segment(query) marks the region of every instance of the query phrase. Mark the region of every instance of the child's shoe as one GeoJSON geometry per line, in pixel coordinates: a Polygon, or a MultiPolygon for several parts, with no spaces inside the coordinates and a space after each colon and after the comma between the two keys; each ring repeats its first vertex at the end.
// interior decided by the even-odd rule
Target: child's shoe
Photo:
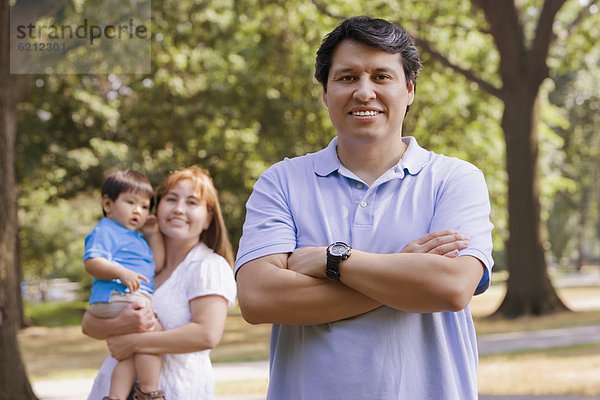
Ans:
{"type": "Polygon", "coordinates": [[[134,400],[165,400],[164,393],[162,390],[152,391],[147,393],[142,391],[138,383],[134,386],[133,399],[134,400]]]}

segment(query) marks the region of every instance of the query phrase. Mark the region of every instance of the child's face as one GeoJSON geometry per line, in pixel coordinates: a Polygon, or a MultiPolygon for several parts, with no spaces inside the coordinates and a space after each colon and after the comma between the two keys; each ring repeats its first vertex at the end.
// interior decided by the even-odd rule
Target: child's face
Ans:
{"type": "Polygon", "coordinates": [[[145,223],[149,215],[150,203],[150,199],[145,195],[133,192],[124,192],[119,195],[117,199],[113,201],[106,194],[103,198],[103,207],[107,217],[108,218],[126,228],[133,230],[140,229],[145,223]]]}

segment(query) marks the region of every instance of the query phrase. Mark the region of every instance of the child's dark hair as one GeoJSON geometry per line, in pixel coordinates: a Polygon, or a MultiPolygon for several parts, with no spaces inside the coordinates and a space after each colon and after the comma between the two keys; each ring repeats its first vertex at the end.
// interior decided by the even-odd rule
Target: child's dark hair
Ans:
{"type": "MultiPolygon", "coordinates": [[[[117,199],[121,193],[128,192],[132,192],[148,196],[150,200],[150,208],[152,208],[154,201],[154,192],[150,181],[142,174],[136,171],[130,170],[119,170],[109,175],[104,182],[101,189],[101,197],[108,196],[113,202],[117,199]]],[[[104,209],[103,211],[104,216],[106,216],[104,209]]]]}

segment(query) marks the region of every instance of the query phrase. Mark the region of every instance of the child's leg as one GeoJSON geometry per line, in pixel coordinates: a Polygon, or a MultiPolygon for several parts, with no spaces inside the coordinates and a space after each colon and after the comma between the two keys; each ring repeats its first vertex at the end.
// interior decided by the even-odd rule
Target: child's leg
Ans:
{"type": "Polygon", "coordinates": [[[126,400],[135,381],[135,371],[134,358],[130,357],[119,362],[114,369],[111,378],[111,383],[109,397],[113,399],[117,399],[126,400]]]}
{"type": "Polygon", "coordinates": [[[135,362],[135,366],[140,387],[141,390],[146,393],[158,390],[158,383],[160,375],[161,363],[161,355],[145,354],[134,354],[135,362]]]}
{"type": "MultiPolygon", "coordinates": [[[[158,381],[159,381],[162,359],[161,355],[149,354],[134,354],[135,364],[135,368],[141,391],[148,393],[149,392],[158,390],[158,381]]],[[[158,331],[163,330],[161,325],[157,320],[154,331],[158,331]]]]}

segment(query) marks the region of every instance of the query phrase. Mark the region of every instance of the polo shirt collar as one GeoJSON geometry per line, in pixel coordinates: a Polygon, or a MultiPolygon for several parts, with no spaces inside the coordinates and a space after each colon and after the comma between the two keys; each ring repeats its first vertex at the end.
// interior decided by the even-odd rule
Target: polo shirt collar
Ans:
{"type": "Polygon", "coordinates": [[[333,138],[328,146],[315,154],[314,167],[314,171],[317,175],[322,176],[326,176],[338,170],[341,166],[336,150],[337,142],[337,136],[333,138]]]}
{"type": "MultiPolygon", "coordinates": [[[[403,142],[409,145],[403,157],[393,169],[397,173],[401,173],[403,177],[405,169],[410,175],[415,175],[419,173],[427,163],[428,159],[428,151],[420,147],[416,139],[413,136],[403,137],[403,142]]],[[[327,147],[319,152],[315,153],[314,168],[314,172],[320,176],[326,176],[340,169],[341,165],[336,153],[337,139],[337,135],[331,141],[327,147]]]]}
{"type": "Polygon", "coordinates": [[[416,175],[424,168],[428,161],[429,157],[429,152],[421,147],[420,146],[415,138],[411,136],[403,137],[403,142],[409,145],[404,155],[395,167],[397,172],[407,170],[408,174],[412,175],[416,175]]]}

